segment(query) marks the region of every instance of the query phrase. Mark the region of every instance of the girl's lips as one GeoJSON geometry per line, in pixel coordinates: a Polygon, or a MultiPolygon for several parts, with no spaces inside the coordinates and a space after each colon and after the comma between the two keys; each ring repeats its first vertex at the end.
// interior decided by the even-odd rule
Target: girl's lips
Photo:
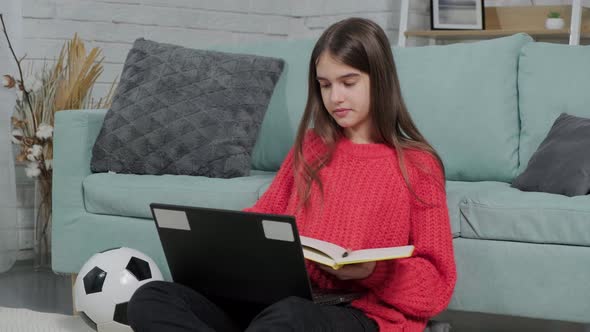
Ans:
{"type": "Polygon", "coordinates": [[[336,109],[333,113],[335,116],[340,117],[345,117],[350,111],[350,109],[336,109]]]}

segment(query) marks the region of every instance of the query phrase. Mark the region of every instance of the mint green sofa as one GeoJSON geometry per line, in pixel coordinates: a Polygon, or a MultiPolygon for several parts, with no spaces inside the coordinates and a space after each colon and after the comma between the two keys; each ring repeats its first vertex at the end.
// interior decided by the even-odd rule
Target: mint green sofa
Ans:
{"type": "MultiPolygon", "coordinates": [[[[508,184],[526,167],[529,159],[561,111],[590,118],[590,47],[576,47],[533,42],[529,35],[520,34],[509,37],[467,44],[413,48],[393,48],[405,101],[419,128],[440,153],[446,168],[449,213],[453,231],[458,280],[449,309],[590,323],[590,196],[568,197],[544,193],[521,192],[508,184]]],[[[92,253],[116,246],[133,247],[151,256],[159,265],[166,278],[170,276],[147,204],[156,202],[235,209],[251,206],[267,188],[293,141],[296,127],[305,105],[307,65],[314,41],[285,41],[267,44],[215,49],[281,57],[287,63],[270,103],[253,155],[251,176],[231,179],[167,175],[159,176],[90,173],[91,150],[102,124],[106,110],[64,111],[57,113],[55,124],[53,227],[53,270],[60,273],[76,273],[92,253]]]]}

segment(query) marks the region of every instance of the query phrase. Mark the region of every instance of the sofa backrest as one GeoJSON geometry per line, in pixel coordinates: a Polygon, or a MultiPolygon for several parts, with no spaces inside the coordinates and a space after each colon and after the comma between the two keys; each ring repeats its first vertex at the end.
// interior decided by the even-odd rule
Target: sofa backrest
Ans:
{"type": "Polygon", "coordinates": [[[281,58],[286,62],[281,77],[277,83],[260,130],[259,136],[252,155],[252,168],[258,170],[277,171],[293,143],[297,128],[305,107],[307,95],[307,81],[309,61],[312,50],[316,40],[288,40],[286,41],[279,41],[255,43],[240,45],[211,47],[215,50],[238,53],[253,54],[281,58]]]}
{"type": "Polygon", "coordinates": [[[516,176],[518,164],[519,128],[517,90],[517,72],[518,58],[521,47],[533,40],[529,35],[518,34],[513,36],[472,43],[406,48],[394,48],[394,57],[405,103],[419,130],[434,147],[440,155],[445,165],[447,179],[468,181],[495,180],[509,182],[516,176]]]}
{"type": "Polygon", "coordinates": [[[525,169],[531,156],[537,149],[548,133],[555,120],[562,112],[582,117],[590,118],[590,46],[573,46],[538,42],[528,44],[522,48],[519,63],[519,75],[518,82],[521,129],[520,136],[520,160],[519,173],[525,169]]]}
{"type": "MultiPolygon", "coordinates": [[[[510,182],[516,175],[518,168],[519,127],[517,90],[517,71],[518,57],[522,46],[533,39],[524,33],[513,36],[472,43],[410,48],[392,48],[406,104],[419,129],[439,153],[445,164],[448,179],[468,181],[493,180],[510,182]]],[[[285,62],[284,70],[272,96],[252,157],[252,169],[276,171],[293,143],[297,127],[305,106],[307,95],[307,81],[309,58],[316,40],[287,40],[212,47],[213,50],[261,55],[282,58],[285,62]]]]}

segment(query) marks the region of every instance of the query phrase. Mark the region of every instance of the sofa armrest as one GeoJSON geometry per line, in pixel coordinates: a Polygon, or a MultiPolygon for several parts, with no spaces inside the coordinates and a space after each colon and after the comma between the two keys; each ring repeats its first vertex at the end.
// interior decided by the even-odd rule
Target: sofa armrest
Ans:
{"type": "Polygon", "coordinates": [[[85,177],[91,174],[90,165],[92,154],[92,148],[101,128],[107,110],[100,109],[96,110],[76,110],[60,111],[55,114],[53,164],[53,230],[66,220],[71,220],[72,214],[78,215],[85,212],[82,183],[85,177]]]}

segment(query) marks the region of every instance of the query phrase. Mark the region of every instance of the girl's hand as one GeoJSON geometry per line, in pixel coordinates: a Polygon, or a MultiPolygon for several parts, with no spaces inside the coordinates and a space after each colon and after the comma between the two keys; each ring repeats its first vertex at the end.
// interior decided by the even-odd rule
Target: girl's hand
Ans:
{"type": "Polygon", "coordinates": [[[335,270],[328,266],[317,264],[318,267],[322,270],[333,275],[337,278],[341,280],[349,280],[362,279],[366,278],[371,275],[375,268],[377,262],[367,262],[363,263],[353,264],[343,266],[339,269],[335,270]]]}

